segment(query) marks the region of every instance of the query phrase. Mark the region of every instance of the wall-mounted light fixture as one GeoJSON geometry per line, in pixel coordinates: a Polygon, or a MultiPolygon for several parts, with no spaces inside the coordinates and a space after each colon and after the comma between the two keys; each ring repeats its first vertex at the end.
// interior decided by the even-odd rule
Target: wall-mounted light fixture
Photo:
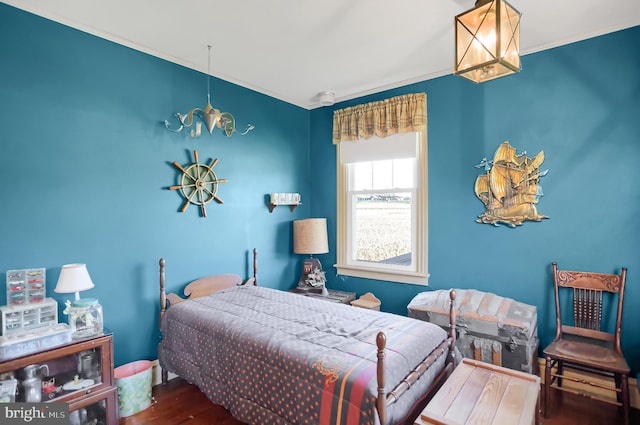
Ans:
{"type": "MultiPolygon", "coordinates": [[[[197,108],[192,109],[186,114],[176,113],[175,115],[180,122],[180,126],[176,129],[171,129],[168,120],[164,121],[165,127],[169,130],[175,132],[181,132],[183,128],[192,126],[194,123],[194,115],[204,122],[210,135],[211,135],[215,127],[222,128],[225,134],[230,137],[236,129],[235,124],[235,119],[231,113],[227,112],[219,112],[221,111],[212,107],[210,100],[210,73],[211,51],[211,45],[208,46],[207,92],[207,104],[203,109],[197,108]]],[[[190,137],[195,138],[200,136],[202,123],[195,121],[195,129],[190,129],[190,137]]],[[[246,130],[240,134],[243,135],[256,128],[252,125],[248,124],[246,130]]]]}
{"type": "Polygon", "coordinates": [[[477,0],[474,8],[455,17],[455,61],[454,74],[478,83],[519,72],[521,68],[519,49],[519,26],[521,14],[504,0],[477,0]]]}

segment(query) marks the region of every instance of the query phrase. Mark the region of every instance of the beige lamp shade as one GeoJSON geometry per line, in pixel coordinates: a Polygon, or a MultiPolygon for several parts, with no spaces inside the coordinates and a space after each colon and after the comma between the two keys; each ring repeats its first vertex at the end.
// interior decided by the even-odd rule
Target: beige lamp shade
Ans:
{"type": "Polygon", "coordinates": [[[329,252],[328,246],[327,225],[326,218],[310,218],[312,219],[296,220],[293,223],[294,253],[299,254],[321,254],[329,252]]]}
{"type": "Polygon", "coordinates": [[[68,264],[62,266],[60,275],[56,286],[53,292],[60,293],[75,293],[75,300],[79,299],[79,292],[93,288],[95,286],[90,277],[85,264],[68,264]]]}

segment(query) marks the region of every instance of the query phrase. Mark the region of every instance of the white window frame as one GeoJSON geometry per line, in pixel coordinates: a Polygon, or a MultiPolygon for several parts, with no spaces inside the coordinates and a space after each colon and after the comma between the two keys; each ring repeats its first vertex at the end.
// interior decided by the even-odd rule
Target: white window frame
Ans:
{"type": "Polygon", "coordinates": [[[414,132],[416,136],[416,169],[417,185],[415,189],[415,199],[411,199],[415,206],[415,217],[412,216],[412,223],[414,234],[413,240],[415,245],[412,252],[412,259],[414,270],[407,270],[407,267],[400,267],[389,264],[371,264],[350,260],[349,249],[351,245],[351,217],[354,212],[349,197],[349,166],[341,160],[340,146],[336,144],[337,192],[337,261],[335,265],[338,275],[422,285],[428,285],[428,171],[427,136],[426,131],[414,132]]]}

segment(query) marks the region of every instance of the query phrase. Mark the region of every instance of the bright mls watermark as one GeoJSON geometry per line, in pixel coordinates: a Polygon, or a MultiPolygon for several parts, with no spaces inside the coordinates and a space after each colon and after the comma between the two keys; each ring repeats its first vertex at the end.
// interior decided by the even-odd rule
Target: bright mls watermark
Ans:
{"type": "Polygon", "coordinates": [[[37,425],[69,425],[69,405],[66,403],[7,403],[5,404],[0,404],[0,423],[4,425],[28,424],[37,425]]]}

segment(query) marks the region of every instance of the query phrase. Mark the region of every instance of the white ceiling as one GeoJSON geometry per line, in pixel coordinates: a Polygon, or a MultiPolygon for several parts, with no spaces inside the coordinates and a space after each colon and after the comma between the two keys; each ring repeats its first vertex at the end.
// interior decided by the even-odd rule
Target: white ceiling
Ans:
{"type": "MultiPolygon", "coordinates": [[[[454,50],[453,16],[474,7],[474,0],[328,0],[321,1],[292,0],[10,0],[5,3],[109,40],[196,70],[207,72],[207,45],[212,45],[211,75],[308,109],[318,107],[318,93],[327,90],[335,92],[336,102],[452,73],[454,50]]],[[[520,36],[521,53],[527,54],[630,27],[640,25],[640,0],[510,0],[510,4],[522,13],[520,36]]]]}

